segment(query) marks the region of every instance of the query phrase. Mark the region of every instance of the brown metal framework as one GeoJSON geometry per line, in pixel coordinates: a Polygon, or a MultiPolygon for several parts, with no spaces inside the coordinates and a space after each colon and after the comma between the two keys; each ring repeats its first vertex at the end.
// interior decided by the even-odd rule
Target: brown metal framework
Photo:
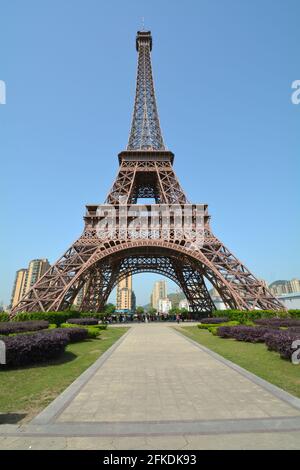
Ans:
{"type": "MultiPolygon", "coordinates": [[[[63,255],[26,294],[12,311],[12,316],[21,311],[58,311],[69,307],[80,290],[85,286],[81,310],[86,311],[101,311],[111,291],[119,280],[131,274],[146,272],[155,272],[166,276],[178,284],[186,296],[192,311],[208,314],[215,308],[204,282],[204,277],[215,287],[227,307],[241,309],[267,309],[284,310],[283,306],[259,280],[215,237],[210,228],[208,210],[205,204],[204,231],[204,240],[200,245],[193,236],[176,230],[173,219],[167,232],[161,222],[155,230],[150,227],[132,229],[130,217],[126,226],[120,226],[121,212],[129,214],[132,206],[139,208],[137,201],[142,198],[153,198],[156,203],[145,207],[170,207],[176,205],[182,208],[189,204],[173,169],[174,154],[165,149],[159,122],[153,82],[151,62],[152,37],[150,32],[137,32],[138,69],[135,102],[131,130],[127,150],[119,154],[119,172],[103,206],[87,206],[84,232],[63,255]],[[103,214],[108,208],[113,209],[116,215],[117,225],[113,231],[104,228],[101,234],[96,229],[103,219],[103,214]]],[[[195,226],[195,206],[191,206],[193,213],[193,223],[195,226]]]]}

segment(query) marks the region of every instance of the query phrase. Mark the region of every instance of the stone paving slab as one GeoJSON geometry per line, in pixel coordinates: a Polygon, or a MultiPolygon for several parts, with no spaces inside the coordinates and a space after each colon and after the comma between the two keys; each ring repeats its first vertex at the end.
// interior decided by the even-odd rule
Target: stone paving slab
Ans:
{"type": "Polygon", "coordinates": [[[86,422],[118,422],[204,420],[239,419],[300,416],[300,411],[229,367],[196,346],[170,328],[164,326],[147,324],[134,326],[121,343],[56,419],[57,423],[86,422]]]}
{"type": "Polygon", "coordinates": [[[108,450],[186,450],[244,450],[248,449],[265,450],[299,450],[300,446],[300,431],[296,432],[282,433],[278,432],[268,433],[222,434],[216,436],[196,435],[190,435],[174,436],[170,435],[156,436],[110,437],[11,437],[0,438],[0,450],[108,450]]]}
{"type": "Polygon", "coordinates": [[[196,343],[164,324],[135,325],[39,415],[30,423],[24,426],[8,425],[0,426],[0,449],[187,449],[300,449],[300,400],[277,388],[196,343]]]}

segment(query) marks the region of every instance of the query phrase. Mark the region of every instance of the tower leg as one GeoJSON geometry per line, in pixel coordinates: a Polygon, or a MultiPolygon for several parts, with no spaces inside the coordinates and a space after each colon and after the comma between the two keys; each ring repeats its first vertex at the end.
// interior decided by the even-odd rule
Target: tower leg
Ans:
{"type": "Polygon", "coordinates": [[[252,274],[229,250],[229,249],[210,232],[204,245],[201,250],[208,262],[205,271],[205,275],[217,290],[224,302],[226,307],[246,310],[259,309],[283,310],[284,308],[280,301],[276,299],[263,283],[256,278],[252,274]]]}
{"type": "Polygon", "coordinates": [[[209,314],[216,309],[205,284],[201,267],[192,266],[191,263],[184,263],[180,260],[174,260],[173,263],[174,269],[182,289],[187,299],[191,309],[195,313],[204,313],[209,314]]]}

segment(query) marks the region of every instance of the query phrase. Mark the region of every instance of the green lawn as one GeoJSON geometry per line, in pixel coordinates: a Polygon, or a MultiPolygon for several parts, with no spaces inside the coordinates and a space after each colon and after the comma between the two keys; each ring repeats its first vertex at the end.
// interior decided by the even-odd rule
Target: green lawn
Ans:
{"type": "Polygon", "coordinates": [[[223,339],[217,336],[213,336],[209,331],[201,330],[196,326],[183,326],[176,329],[190,338],[251,372],[275,385],[300,398],[300,365],[294,365],[289,361],[281,359],[278,353],[274,352],[268,351],[264,343],[255,344],[237,341],[232,339],[223,339]]]}
{"type": "Polygon", "coordinates": [[[101,331],[101,335],[99,339],[87,340],[83,342],[71,344],[67,346],[66,351],[59,359],[38,365],[19,368],[14,368],[7,370],[0,370],[0,424],[5,422],[7,423],[26,422],[29,420],[46,406],[71,383],[117,340],[126,332],[128,328],[120,327],[107,328],[109,329],[101,331]],[[8,415],[4,413],[12,413],[8,415]]]}

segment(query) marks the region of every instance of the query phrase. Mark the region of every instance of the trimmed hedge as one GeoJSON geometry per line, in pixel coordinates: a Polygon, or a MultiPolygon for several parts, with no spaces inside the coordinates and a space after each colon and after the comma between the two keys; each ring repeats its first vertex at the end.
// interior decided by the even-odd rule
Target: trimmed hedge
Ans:
{"type": "Polygon", "coordinates": [[[298,309],[290,309],[292,310],[288,310],[288,312],[289,316],[293,318],[297,318],[300,319],[300,310],[298,309]]]}
{"type": "MultiPolygon", "coordinates": [[[[104,321],[107,315],[104,313],[87,312],[69,311],[62,311],[58,312],[23,312],[17,314],[13,319],[13,321],[43,320],[46,320],[50,323],[59,325],[63,323],[72,318],[91,318],[99,320],[104,321]]],[[[8,321],[10,316],[6,313],[3,321],[8,321]]],[[[1,320],[1,314],[0,315],[0,322],[1,320]]]]}
{"type": "Polygon", "coordinates": [[[5,312],[1,312],[0,315],[0,322],[8,322],[9,320],[9,314],[5,312]]]}
{"type": "Polygon", "coordinates": [[[100,330],[107,330],[107,324],[98,324],[94,326],[96,328],[100,330]]]}
{"type": "Polygon", "coordinates": [[[227,326],[223,326],[219,327],[217,331],[217,335],[223,338],[229,338],[236,339],[237,341],[252,342],[250,343],[264,342],[264,338],[266,334],[270,332],[270,328],[258,327],[253,327],[240,325],[235,327],[227,326]]]}
{"type": "Polygon", "coordinates": [[[83,341],[88,338],[88,332],[86,328],[84,328],[73,326],[75,327],[65,328],[57,328],[56,331],[65,334],[68,339],[68,342],[73,343],[83,341]]]}
{"type": "Polygon", "coordinates": [[[252,321],[264,318],[300,318],[300,310],[279,311],[269,310],[242,310],[229,309],[225,310],[215,310],[213,313],[213,317],[221,317],[225,316],[231,320],[238,321],[241,323],[245,323],[248,321],[252,321]]]}
{"type": "Polygon", "coordinates": [[[290,332],[293,333],[300,333],[300,326],[295,326],[297,327],[289,327],[287,331],[290,333],[290,332]]]}
{"type": "Polygon", "coordinates": [[[30,312],[18,313],[13,319],[13,321],[18,321],[39,320],[43,320],[47,321],[52,324],[60,325],[61,323],[65,323],[68,319],[74,317],[74,312],[69,311],[67,312],[30,312]]]}
{"type": "Polygon", "coordinates": [[[101,333],[100,333],[99,329],[93,326],[88,326],[86,330],[88,335],[89,340],[90,339],[94,339],[99,337],[101,333]]]}
{"type": "Polygon", "coordinates": [[[255,323],[259,325],[273,327],[277,328],[282,327],[300,327],[300,319],[285,318],[265,318],[263,319],[259,319],[254,321],[255,323]]]}
{"type": "Polygon", "coordinates": [[[212,317],[210,318],[205,318],[201,319],[201,324],[212,324],[225,323],[229,321],[229,318],[227,317],[212,317]]]}
{"type": "Polygon", "coordinates": [[[278,352],[283,359],[287,359],[291,360],[291,357],[295,349],[292,349],[292,345],[294,340],[300,340],[300,332],[296,333],[291,332],[288,330],[280,330],[276,332],[270,332],[265,335],[265,343],[267,347],[270,351],[274,351],[278,352]]]}
{"type": "Polygon", "coordinates": [[[29,364],[42,362],[57,358],[63,353],[68,342],[68,338],[66,334],[55,330],[48,330],[46,335],[44,331],[26,335],[18,335],[10,337],[6,337],[2,340],[5,342],[6,346],[6,366],[23,366],[29,364]]]}
{"type": "Polygon", "coordinates": [[[92,339],[96,338],[100,336],[100,330],[104,328],[100,328],[98,327],[103,325],[79,325],[71,323],[66,323],[61,325],[63,329],[65,329],[69,331],[75,329],[81,329],[85,330],[87,336],[86,337],[90,339],[92,339]]]}
{"type": "Polygon", "coordinates": [[[48,321],[26,321],[22,322],[1,322],[0,325],[0,335],[7,335],[11,334],[42,330],[46,329],[50,326],[49,325],[48,321]]]}
{"type": "Polygon", "coordinates": [[[98,320],[93,318],[71,318],[67,320],[67,323],[79,325],[96,325],[98,324],[98,320]]]}
{"type": "Polygon", "coordinates": [[[214,323],[198,324],[198,328],[201,329],[206,329],[210,331],[213,329],[217,328],[221,326],[236,326],[240,325],[239,322],[235,321],[226,321],[228,322],[220,323],[214,323]]]}

